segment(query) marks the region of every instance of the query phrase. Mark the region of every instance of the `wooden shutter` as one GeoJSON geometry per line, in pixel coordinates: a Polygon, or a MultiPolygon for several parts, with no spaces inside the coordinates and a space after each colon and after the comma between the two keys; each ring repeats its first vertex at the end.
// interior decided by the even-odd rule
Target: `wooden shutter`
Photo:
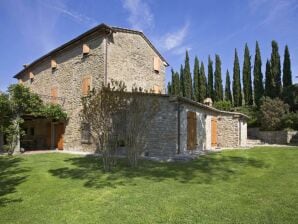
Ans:
{"type": "Polygon", "coordinates": [[[83,44],[83,53],[84,55],[89,54],[90,50],[89,46],[87,44],[83,44]]]}
{"type": "Polygon", "coordinates": [[[217,145],[217,119],[216,117],[212,117],[211,124],[211,145],[212,147],[216,147],[217,145]]]}
{"type": "Polygon", "coordinates": [[[156,85],[154,85],[153,88],[153,92],[157,94],[161,93],[161,89],[160,86],[156,85]]]}
{"type": "Polygon", "coordinates": [[[53,87],[52,89],[51,87],[51,103],[56,104],[57,104],[58,98],[58,88],[57,87],[53,87]]]}
{"type": "Polygon", "coordinates": [[[188,150],[192,150],[196,149],[197,143],[197,124],[196,113],[191,111],[190,110],[187,114],[187,148],[188,150]]]}
{"type": "Polygon", "coordinates": [[[82,93],[84,96],[88,95],[88,94],[91,89],[91,78],[89,77],[85,77],[82,82],[82,93]]]}
{"type": "Polygon", "coordinates": [[[154,57],[154,71],[159,72],[160,70],[160,61],[159,57],[155,56],[154,57]]]}
{"type": "Polygon", "coordinates": [[[53,58],[51,61],[51,67],[53,70],[57,68],[57,64],[55,60],[53,58]]]}

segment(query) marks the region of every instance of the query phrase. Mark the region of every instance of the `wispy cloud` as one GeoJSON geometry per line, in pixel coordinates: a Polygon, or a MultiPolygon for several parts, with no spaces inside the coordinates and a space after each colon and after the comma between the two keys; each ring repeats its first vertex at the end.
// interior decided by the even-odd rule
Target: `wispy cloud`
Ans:
{"type": "Polygon", "coordinates": [[[52,4],[43,3],[46,7],[50,8],[70,18],[74,21],[80,24],[84,24],[90,27],[92,27],[98,24],[98,22],[94,19],[83,14],[79,13],[74,10],[70,8],[65,5],[57,4],[56,5],[51,3],[52,4]]]}
{"type": "Polygon", "coordinates": [[[128,21],[132,29],[143,30],[149,28],[151,28],[154,24],[154,16],[149,6],[145,1],[141,0],[122,0],[123,4],[123,8],[127,10],[129,13],[128,21]]]}
{"type": "Polygon", "coordinates": [[[183,42],[188,32],[189,24],[188,21],[185,25],[178,30],[177,31],[165,34],[166,35],[162,38],[162,42],[164,43],[164,48],[167,50],[171,50],[175,48],[180,46],[183,42]]]}

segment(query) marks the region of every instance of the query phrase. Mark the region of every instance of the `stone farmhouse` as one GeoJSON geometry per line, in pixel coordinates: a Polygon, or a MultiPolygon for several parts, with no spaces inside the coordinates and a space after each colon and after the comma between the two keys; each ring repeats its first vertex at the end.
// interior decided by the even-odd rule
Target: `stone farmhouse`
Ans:
{"type": "Polygon", "coordinates": [[[165,71],[168,63],[143,33],[139,31],[109,26],[101,24],[57,48],[28,65],[24,65],[24,69],[14,76],[19,82],[29,87],[34,92],[40,95],[44,101],[61,104],[69,116],[68,122],[53,121],[42,118],[36,118],[29,116],[24,117],[26,134],[21,141],[21,147],[30,150],[39,149],[56,149],[70,151],[95,151],[96,147],[91,141],[80,121],[81,99],[91,88],[100,88],[103,84],[106,85],[112,80],[124,81],[129,91],[134,87],[141,87],[146,90],[150,90],[157,94],[144,94],[144,100],[148,97],[157,97],[161,106],[145,139],[146,155],[153,156],[174,156],[178,154],[192,153],[198,150],[211,150],[216,148],[245,146],[247,133],[246,116],[238,113],[221,111],[207,105],[198,103],[181,97],[171,97],[165,94],[165,71]]]}

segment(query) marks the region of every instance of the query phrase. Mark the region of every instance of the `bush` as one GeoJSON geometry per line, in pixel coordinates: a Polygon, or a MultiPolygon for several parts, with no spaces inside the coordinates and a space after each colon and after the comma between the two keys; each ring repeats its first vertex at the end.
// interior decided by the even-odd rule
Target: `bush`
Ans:
{"type": "Polygon", "coordinates": [[[287,129],[298,130],[298,113],[291,113],[284,115],[281,120],[281,128],[283,129],[287,129]]]}
{"type": "Polygon", "coordinates": [[[260,127],[260,113],[257,107],[255,106],[242,106],[244,107],[240,107],[233,109],[237,112],[247,115],[249,118],[247,122],[248,127],[260,127]]]}
{"type": "Polygon", "coordinates": [[[213,106],[217,109],[227,111],[231,111],[232,105],[230,101],[228,101],[222,100],[224,101],[219,101],[215,102],[213,106]]]}
{"type": "Polygon", "coordinates": [[[269,131],[273,131],[282,129],[282,119],[287,113],[289,109],[289,106],[283,102],[283,101],[278,98],[272,99],[268,97],[265,97],[261,99],[260,116],[261,129],[264,130],[269,131]]]}

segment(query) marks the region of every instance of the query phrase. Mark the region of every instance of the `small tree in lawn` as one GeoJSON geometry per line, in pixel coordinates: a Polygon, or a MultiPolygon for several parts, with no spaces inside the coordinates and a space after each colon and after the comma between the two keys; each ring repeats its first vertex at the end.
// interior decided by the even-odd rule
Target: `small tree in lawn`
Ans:
{"type": "Polygon", "coordinates": [[[127,148],[127,154],[129,162],[132,167],[136,167],[138,164],[138,160],[140,156],[144,150],[145,144],[145,137],[151,129],[152,122],[157,113],[159,109],[160,104],[158,98],[153,96],[146,96],[146,94],[135,92],[131,93],[126,93],[126,100],[127,104],[126,115],[126,135],[125,140],[127,148]]]}
{"type": "Polygon", "coordinates": [[[102,154],[103,163],[103,167],[105,171],[110,171],[115,164],[115,152],[117,145],[117,136],[115,136],[115,129],[113,120],[113,116],[115,116],[125,109],[126,103],[124,96],[124,92],[126,88],[125,84],[122,82],[112,81],[111,85],[105,86],[98,90],[92,90],[89,95],[82,99],[82,104],[83,108],[81,112],[81,118],[84,123],[90,124],[90,133],[94,141],[99,147],[99,149],[102,154]]]}

